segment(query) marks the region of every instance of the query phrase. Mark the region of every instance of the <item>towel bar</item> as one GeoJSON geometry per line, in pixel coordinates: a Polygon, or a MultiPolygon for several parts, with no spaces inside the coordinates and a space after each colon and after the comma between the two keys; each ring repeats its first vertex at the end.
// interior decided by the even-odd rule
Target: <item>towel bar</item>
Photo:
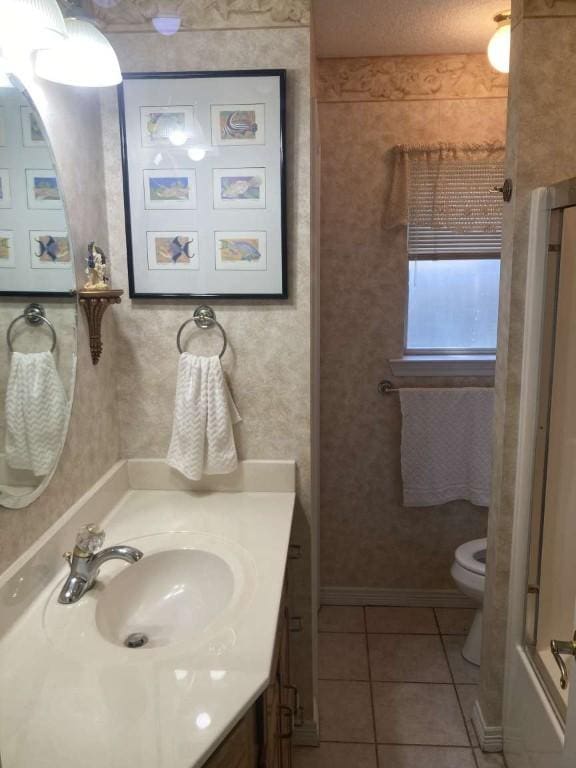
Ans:
{"type": "MultiPolygon", "coordinates": [[[[397,393],[401,391],[401,389],[412,389],[412,387],[405,387],[401,388],[397,387],[394,387],[393,383],[389,380],[383,380],[378,383],[377,387],[379,393],[383,395],[391,393],[397,393]]],[[[425,388],[429,389],[446,389],[449,387],[435,387],[431,386],[425,388]]],[[[477,387],[467,387],[458,387],[459,389],[472,388],[479,388],[477,387]]],[[[494,387],[484,387],[486,389],[490,389],[494,387]]]]}
{"type": "Polygon", "coordinates": [[[222,334],[223,340],[223,346],[218,358],[222,358],[227,348],[227,337],[224,328],[216,319],[215,313],[211,307],[204,305],[197,308],[194,312],[193,317],[185,321],[181,326],[178,332],[176,340],[178,350],[182,355],[183,351],[181,344],[181,335],[185,327],[191,323],[194,322],[198,328],[207,329],[214,326],[218,327],[222,334]]]}
{"type": "Polygon", "coordinates": [[[29,325],[34,326],[38,325],[42,323],[48,326],[52,336],[52,343],[50,352],[54,352],[56,346],[57,340],[56,332],[52,324],[45,316],[45,311],[43,305],[32,303],[26,307],[23,313],[15,318],[8,327],[6,334],[6,339],[7,345],[11,353],[14,351],[12,346],[11,335],[13,326],[20,320],[24,319],[29,325]]]}

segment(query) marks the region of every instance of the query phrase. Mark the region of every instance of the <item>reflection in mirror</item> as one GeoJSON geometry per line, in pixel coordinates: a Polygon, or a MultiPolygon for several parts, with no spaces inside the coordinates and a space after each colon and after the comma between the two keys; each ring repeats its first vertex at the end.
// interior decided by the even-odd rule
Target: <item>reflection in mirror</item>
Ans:
{"type": "Polygon", "coordinates": [[[15,80],[14,87],[0,87],[0,506],[15,508],[26,506],[40,494],[54,472],[65,438],[74,384],[76,351],[76,307],[71,292],[74,288],[74,269],[62,194],[46,132],[39,116],[15,80]]]}

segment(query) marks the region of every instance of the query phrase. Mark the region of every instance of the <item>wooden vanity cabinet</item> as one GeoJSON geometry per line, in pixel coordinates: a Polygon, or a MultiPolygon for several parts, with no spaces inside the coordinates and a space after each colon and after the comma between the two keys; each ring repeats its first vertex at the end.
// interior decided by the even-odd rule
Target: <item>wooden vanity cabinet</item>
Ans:
{"type": "Polygon", "coordinates": [[[205,764],[203,768],[292,768],[292,730],[297,707],[297,690],[290,685],[289,654],[289,618],[286,597],[286,590],[284,590],[274,651],[270,685],[252,708],[236,726],[205,764]]]}

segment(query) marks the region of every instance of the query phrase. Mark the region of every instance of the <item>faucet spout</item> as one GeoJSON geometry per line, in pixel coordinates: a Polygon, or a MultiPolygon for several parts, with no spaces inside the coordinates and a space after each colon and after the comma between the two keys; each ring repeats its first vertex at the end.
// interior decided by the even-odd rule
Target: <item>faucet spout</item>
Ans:
{"type": "Polygon", "coordinates": [[[67,553],[64,556],[70,564],[70,572],[61,590],[58,600],[60,604],[71,604],[77,602],[87,591],[91,589],[97,579],[100,567],[109,560],[121,560],[130,564],[138,562],[143,556],[142,551],[127,545],[117,545],[98,551],[104,540],[104,533],[92,524],[84,527],[78,535],[73,554],[67,553]]]}
{"type": "Polygon", "coordinates": [[[110,560],[119,559],[131,564],[138,562],[143,557],[143,553],[139,550],[133,547],[126,545],[116,545],[103,550],[102,550],[93,556],[94,569],[98,570],[102,564],[110,560]]]}

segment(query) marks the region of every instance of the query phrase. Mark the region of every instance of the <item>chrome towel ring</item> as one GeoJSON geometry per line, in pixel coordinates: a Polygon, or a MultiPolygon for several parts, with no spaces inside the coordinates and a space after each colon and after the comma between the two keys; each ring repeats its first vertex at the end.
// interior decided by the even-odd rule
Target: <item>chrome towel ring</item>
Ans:
{"type": "Polygon", "coordinates": [[[191,323],[194,322],[198,328],[205,330],[214,326],[218,326],[223,338],[223,346],[219,356],[221,360],[227,348],[227,337],[224,329],[220,323],[216,320],[215,314],[211,307],[204,305],[197,308],[194,312],[193,317],[182,324],[178,332],[176,340],[178,350],[182,355],[183,351],[181,344],[181,336],[185,327],[191,323]]]}
{"type": "Polygon", "coordinates": [[[55,350],[57,342],[57,337],[56,332],[51,322],[47,319],[44,307],[40,304],[32,303],[26,307],[23,313],[14,319],[8,327],[6,334],[6,339],[7,345],[11,353],[14,352],[11,339],[11,333],[14,326],[19,320],[25,320],[29,326],[36,326],[44,324],[48,327],[52,336],[51,354],[55,350]]]}

